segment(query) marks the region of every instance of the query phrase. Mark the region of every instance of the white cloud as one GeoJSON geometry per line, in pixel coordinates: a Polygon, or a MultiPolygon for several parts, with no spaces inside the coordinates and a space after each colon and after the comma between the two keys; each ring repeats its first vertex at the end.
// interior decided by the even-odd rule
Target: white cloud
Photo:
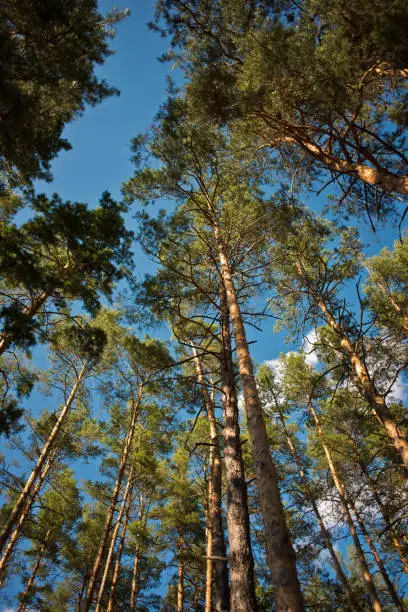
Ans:
{"type": "MultiPolygon", "coordinates": [[[[281,357],[280,357],[273,359],[264,361],[263,364],[264,364],[271,369],[272,369],[278,382],[282,379],[283,374],[282,365],[283,365],[281,357]]],[[[294,351],[288,351],[284,356],[288,356],[292,354],[298,354],[294,351]]]]}
{"type": "Polygon", "coordinates": [[[405,402],[408,397],[408,384],[404,382],[401,378],[398,378],[393,385],[391,393],[388,396],[390,400],[397,401],[405,402]]]}
{"type": "Polygon", "coordinates": [[[276,359],[267,360],[262,363],[265,365],[273,371],[275,375],[278,380],[282,378],[282,362],[280,358],[274,358],[276,359]]]}
{"type": "Polygon", "coordinates": [[[316,348],[318,339],[317,334],[315,329],[313,329],[309,332],[308,332],[304,338],[302,345],[303,350],[306,354],[305,360],[308,365],[313,366],[317,365],[318,361],[318,357],[316,353],[316,348]]]}
{"type": "Polygon", "coordinates": [[[330,500],[325,499],[323,500],[318,500],[317,505],[320,514],[324,523],[325,527],[329,530],[339,526],[343,523],[344,517],[338,503],[330,500]]]}

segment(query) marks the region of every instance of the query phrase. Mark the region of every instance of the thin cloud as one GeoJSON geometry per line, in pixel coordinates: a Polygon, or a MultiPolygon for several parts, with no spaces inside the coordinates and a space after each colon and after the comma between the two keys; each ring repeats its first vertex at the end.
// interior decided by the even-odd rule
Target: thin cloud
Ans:
{"type": "Polygon", "coordinates": [[[319,361],[316,351],[318,340],[317,334],[315,329],[311,329],[305,336],[302,344],[302,348],[306,355],[305,360],[307,364],[314,367],[319,361]]]}

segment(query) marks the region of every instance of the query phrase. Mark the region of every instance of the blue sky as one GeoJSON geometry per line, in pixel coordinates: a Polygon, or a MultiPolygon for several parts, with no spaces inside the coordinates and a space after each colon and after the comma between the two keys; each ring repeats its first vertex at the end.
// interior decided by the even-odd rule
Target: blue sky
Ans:
{"type": "MultiPolygon", "coordinates": [[[[58,192],[62,198],[87,202],[93,207],[104,190],[108,190],[117,198],[121,197],[121,183],[132,175],[133,169],[130,159],[130,141],[132,137],[148,129],[161,104],[166,98],[166,75],[172,74],[170,65],[160,63],[157,58],[167,49],[167,41],[158,34],[149,30],[146,24],[153,16],[155,0],[130,0],[125,4],[120,4],[119,9],[130,8],[130,17],[117,26],[117,34],[111,45],[115,52],[98,71],[98,75],[120,90],[121,96],[109,98],[96,107],[87,109],[83,116],[67,126],[64,134],[73,146],[69,152],[62,152],[52,165],[53,183],[37,182],[37,189],[49,193],[58,192]]],[[[252,347],[255,359],[258,363],[278,356],[280,352],[288,349],[283,340],[284,334],[273,334],[274,320],[265,320],[263,333],[248,329],[250,339],[258,341],[252,347]]],[[[383,231],[375,236],[368,227],[368,222],[362,229],[364,241],[369,243],[369,253],[376,253],[382,246],[391,244],[397,236],[396,230],[383,231]]],[[[153,267],[137,246],[135,252],[135,273],[139,279],[153,267]]],[[[104,14],[112,8],[112,0],[100,0],[100,8],[104,14]]],[[[317,200],[312,196],[310,205],[314,207],[313,198],[320,210],[328,193],[324,193],[317,200]]]]}
{"type": "MultiPolygon", "coordinates": [[[[132,169],[130,158],[129,142],[132,137],[148,128],[160,104],[165,99],[166,77],[169,67],[158,62],[157,58],[166,48],[166,42],[157,34],[148,30],[146,22],[152,19],[154,0],[130,0],[127,4],[120,4],[119,9],[130,8],[132,15],[117,27],[117,34],[110,45],[116,52],[97,71],[98,76],[106,79],[110,85],[117,87],[122,92],[119,97],[113,96],[94,108],[88,108],[84,115],[67,127],[64,134],[73,146],[72,151],[64,152],[51,164],[54,181],[50,184],[38,183],[39,188],[48,192],[57,191],[63,198],[94,203],[104,190],[108,190],[116,197],[120,197],[121,183],[130,176],[132,169]]],[[[101,0],[100,7],[104,14],[112,8],[111,0],[101,0]]]]}

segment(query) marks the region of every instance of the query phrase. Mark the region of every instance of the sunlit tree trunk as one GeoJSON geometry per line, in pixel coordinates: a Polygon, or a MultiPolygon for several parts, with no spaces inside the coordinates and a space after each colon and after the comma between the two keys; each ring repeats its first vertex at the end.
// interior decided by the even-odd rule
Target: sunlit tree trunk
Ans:
{"type": "Polygon", "coordinates": [[[382,608],[380,603],[375,585],[362,547],[350,511],[344,485],[339,475],[328,446],[325,441],[325,437],[320,422],[320,420],[311,400],[309,397],[309,408],[314,419],[319,436],[337,492],[339,496],[340,502],[343,509],[344,516],[351,534],[359,563],[361,568],[362,573],[367,592],[369,594],[374,612],[381,612],[382,608]]]}
{"type": "Polygon", "coordinates": [[[177,612],[183,612],[184,608],[184,567],[183,546],[184,544],[182,535],[180,536],[178,542],[178,570],[177,593],[177,612]]]}
{"type": "Polygon", "coordinates": [[[311,505],[315,515],[327,549],[331,557],[334,569],[339,581],[341,584],[348,600],[352,605],[353,601],[353,595],[347,578],[342,568],[333,546],[330,535],[326,528],[322,517],[319,510],[313,493],[310,487],[308,478],[304,470],[296,448],[292,441],[290,434],[287,428],[284,415],[280,412],[280,417],[284,431],[288,447],[293,457],[305,491],[308,500],[311,505]]]}
{"type": "Polygon", "coordinates": [[[209,508],[211,496],[211,468],[213,460],[213,451],[211,447],[209,460],[210,466],[210,476],[207,484],[208,490],[207,494],[208,498],[208,507],[206,513],[206,527],[205,531],[206,537],[206,565],[205,588],[205,612],[212,612],[212,599],[213,567],[213,562],[212,558],[213,552],[212,532],[210,520],[210,510],[209,508]]]}
{"type": "Polygon", "coordinates": [[[35,484],[36,480],[39,476],[43,467],[47,460],[51,451],[53,443],[59,432],[67,414],[85,377],[89,362],[85,362],[76,379],[69,396],[42,450],[34,468],[31,473],[17,501],[14,506],[9,518],[0,535],[0,552],[2,552],[10,535],[24,508],[35,484]]]}
{"type": "Polygon", "coordinates": [[[113,612],[114,608],[115,595],[119,574],[121,563],[123,549],[124,547],[127,530],[129,520],[129,516],[132,499],[133,498],[129,495],[127,506],[125,512],[123,523],[122,531],[120,537],[116,560],[113,574],[108,602],[106,612],[113,612]]]}
{"type": "Polygon", "coordinates": [[[135,428],[138,416],[139,408],[143,393],[143,386],[141,384],[137,397],[132,399],[132,409],[130,425],[124,443],[121,455],[119,468],[117,477],[112,494],[110,503],[106,517],[102,535],[88,585],[84,607],[88,611],[92,604],[92,600],[96,586],[96,583],[99,576],[102,560],[106,547],[118,499],[120,489],[134,435],[135,428]]]}
{"type": "Polygon", "coordinates": [[[110,546],[109,547],[108,554],[105,562],[105,566],[99,590],[96,605],[95,612],[100,612],[106,583],[111,564],[117,537],[119,530],[125,511],[129,495],[131,495],[131,491],[133,483],[133,479],[134,467],[132,466],[130,470],[123,497],[122,502],[115,526],[112,533],[110,546]]]}
{"type": "Polygon", "coordinates": [[[298,274],[306,285],[324,316],[327,322],[339,338],[341,346],[350,363],[353,374],[353,380],[360,394],[367,402],[371,410],[385,430],[387,434],[392,441],[395,448],[400,455],[405,469],[408,470],[408,441],[406,433],[396,423],[386,403],[384,398],[379,395],[365,365],[355,350],[346,332],[338,321],[334,317],[322,296],[315,291],[311,284],[302,264],[298,260],[297,265],[298,274]]]}
{"type": "Polygon", "coordinates": [[[395,311],[399,316],[399,320],[404,331],[406,336],[408,336],[408,317],[403,311],[399,304],[396,301],[383,283],[376,281],[376,285],[382,292],[395,311]]]}
{"type": "Polygon", "coordinates": [[[208,419],[210,427],[210,469],[208,507],[207,563],[206,584],[206,599],[205,608],[206,612],[212,612],[212,582],[214,576],[215,590],[215,611],[229,610],[229,583],[226,556],[226,549],[222,519],[222,469],[220,448],[214,409],[214,401],[205,382],[201,362],[196,350],[192,345],[194,357],[197,379],[201,386],[208,419]]]}
{"type": "Polygon", "coordinates": [[[84,610],[84,601],[83,597],[86,592],[87,582],[88,582],[89,574],[88,570],[87,570],[84,575],[82,582],[77,604],[76,608],[76,612],[83,612],[84,610]]]}
{"type": "Polygon", "coordinates": [[[404,608],[386,569],[370,535],[350,495],[347,495],[349,505],[355,516],[361,532],[372,554],[389,593],[396,607],[400,612],[404,612],[404,608]]]}
{"type": "Polygon", "coordinates": [[[352,441],[354,453],[363,477],[367,483],[373,495],[374,499],[386,525],[386,530],[390,537],[394,547],[400,558],[405,572],[408,573],[408,560],[404,552],[398,537],[393,527],[386,504],[383,503],[377,489],[375,482],[372,478],[362,458],[356,443],[352,438],[352,441]]]}
{"type": "Polygon", "coordinates": [[[49,529],[46,534],[38,552],[35,563],[23,594],[19,605],[16,612],[25,612],[30,594],[32,588],[42,561],[43,555],[47,545],[48,540],[51,530],[49,529]]]}
{"type": "MultiPolygon", "coordinates": [[[[141,547],[139,541],[136,546],[133,562],[132,575],[131,593],[130,600],[130,606],[129,608],[130,612],[136,612],[138,595],[139,593],[139,573],[140,569],[139,567],[140,561],[141,547]]],[[[144,515],[144,511],[145,501],[142,492],[139,496],[139,521],[142,521],[144,515]]]]}
{"type": "Polygon", "coordinates": [[[0,560],[0,587],[2,584],[5,577],[10,559],[21,533],[22,528],[29,514],[33,504],[37,496],[41,489],[45,479],[50,469],[55,458],[55,451],[43,466],[43,468],[37,480],[28,494],[25,499],[25,503],[20,508],[20,515],[11,533],[0,560]]]}
{"type": "Polygon", "coordinates": [[[278,476],[270,451],[263,412],[259,396],[240,306],[219,226],[214,222],[214,233],[217,243],[219,263],[235,340],[238,364],[245,404],[248,430],[250,438],[255,469],[257,486],[263,520],[267,559],[271,572],[277,611],[304,611],[304,606],[296,569],[296,558],[287,527],[279,489],[278,476]]]}
{"type": "MultiPolygon", "coordinates": [[[[286,144],[295,144],[327,167],[335,172],[348,175],[351,177],[356,178],[369,185],[377,187],[389,193],[396,193],[404,195],[408,195],[408,176],[397,176],[384,167],[380,165],[378,158],[376,161],[376,167],[374,168],[364,163],[354,163],[349,160],[339,158],[334,155],[328,150],[322,147],[311,139],[303,129],[296,133],[296,137],[287,135],[280,138],[276,141],[269,144],[274,147],[279,143],[286,144]]],[[[363,156],[367,160],[367,152],[359,142],[353,142],[354,146],[363,156]]]]}
{"type": "Polygon", "coordinates": [[[257,608],[254,577],[254,564],[251,546],[247,492],[241,446],[237,399],[233,367],[231,340],[229,328],[229,317],[224,292],[221,292],[221,331],[222,349],[220,357],[223,412],[224,459],[227,489],[227,519],[229,546],[229,552],[228,556],[230,572],[231,608],[234,612],[255,612],[257,608]]]}

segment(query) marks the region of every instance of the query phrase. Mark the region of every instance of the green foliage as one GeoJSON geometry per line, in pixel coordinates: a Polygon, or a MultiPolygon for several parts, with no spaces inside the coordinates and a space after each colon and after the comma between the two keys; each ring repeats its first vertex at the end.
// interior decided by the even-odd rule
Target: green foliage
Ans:
{"type": "Polygon", "coordinates": [[[25,182],[39,176],[49,176],[49,163],[61,149],[67,149],[71,146],[62,134],[65,124],[81,114],[88,105],[94,106],[118,91],[96,76],[94,69],[112,53],[108,43],[113,33],[114,24],[123,19],[126,13],[115,9],[105,17],[98,10],[96,0],[74,0],[68,3],[63,0],[12,0],[0,8],[0,77],[1,87],[0,170],[3,174],[2,181],[25,182]]]}
{"type": "Polygon", "coordinates": [[[406,337],[408,333],[408,245],[406,237],[401,241],[396,241],[392,250],[385,248],[377,255],[369,259],[366,264],[369,271],[369,275],[365,285],[365,292],[368,298],[369,306],[375,315],[379,324],[388,328],[397,334],[406,337]]]}
{"type": "Polygon", "coordinates": [[[399,189],[392,182],[397,177],[405,177],[406,153],[404,130],[406,123],[406,96],[405,89],[407,49],[404,30],[408,21],[408,11],[404,0],[364,2],[324,1],[279,2],[232,0],[212,2],[201,0],[188,4],[161,0],[157,3],[156,26],[169,36],[173,47],[166,59],[180,61],[187,78],[186,88],[190,112],[200,120],[208,121],[209,116],[222,125],[226,123],[244,134],[244,147],[252,146],[255,152],[268,147],[275,166],[307,186],[318,178],[323,182],[333,177],[340,187],[335,196],[341,201],[342,210],[366,212],[371,216],[386,214],[394,204],[392,192],[399,189]],[[359,164],[367,168],[368,173],[358,173],[359,164]]]}
{"type": "Polygon", "coordinates": [[[0,315],[5,333],[10,335],[13,343],[27,348],[35,342],[37,333],[43,331],[41,318],[35,316],[49,298],[62,313],[68,302],[74,300],[81,300],[88,312],[94,314],[100,306],[101,295],[110,297],[116,283],[124,277],[131,260],[130,246],[132,234],[125,226],[122,214],[127,208],[116,202],[105,191],[97,208],[91,210],[83,203],[64,202],[56,195],[50,199],[43,195],[30,197],[29,202],[35,214],[32,218],[21,225],[10,222],[1,226],[0,266],[5,270],[4,286],[0,315]]]}

